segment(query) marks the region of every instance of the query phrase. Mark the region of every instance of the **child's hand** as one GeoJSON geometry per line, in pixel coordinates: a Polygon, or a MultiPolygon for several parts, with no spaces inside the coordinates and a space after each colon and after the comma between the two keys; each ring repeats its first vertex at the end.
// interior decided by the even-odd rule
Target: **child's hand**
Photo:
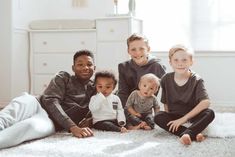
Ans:
{"type": "Polygon", "coordinates": [[[169,131],[174,133],[174,132],[178,130],[179,126],[180,126],[188,121],[186,120],[188,119],[186,119],[183,117],[176,120],[172,121],[171,121],[166,125],[171,127],[169,127],[169,131]]]}
{"type": "Polygon", "coordinates": [[[87,127],[83,128],[79,128],[78,126],[74,126],[70,128],[71,133],[76,137],[80,138],[93,136],[93,131],[89,128],[87,127]]]}
{"type": "Polygon", "coordinates": [[[140,113],[135,113],[135,116],[140,118],[141,117],[142,117],[140,113]]]}

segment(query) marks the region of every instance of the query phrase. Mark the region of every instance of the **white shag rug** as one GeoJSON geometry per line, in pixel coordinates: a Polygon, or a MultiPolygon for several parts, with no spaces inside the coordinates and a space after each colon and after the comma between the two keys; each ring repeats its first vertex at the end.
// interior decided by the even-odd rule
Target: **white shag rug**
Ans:
{"type": "Polygon", "coordinates": [[[49,137],[28,142],[26,142],[18,146],[6,149],[0,150],[0,157],[94,157],[131,157],[129,156],[138,157],[153,157],[151,156],[176,157],[186,156],[203,157],[213,156],[220,157],[230,157],[235,156],[235,151],[234,147],[235,143],[235,127],[234,123],[235,119],[235,113],[216,113],[216,117],[212,124],[208,128],[205,132],[208,136],[206,140],[200,143],[194,142],[189,146],[184,146],[179,142],[178,137],[172,135],[156,126],[155,130],[147,131],[139,130],[126,133],[106,132],[98,131],[94,130],[95,136],[88,138],[80,139],[73,137],[68,133],[57,133],[49,137]]]}

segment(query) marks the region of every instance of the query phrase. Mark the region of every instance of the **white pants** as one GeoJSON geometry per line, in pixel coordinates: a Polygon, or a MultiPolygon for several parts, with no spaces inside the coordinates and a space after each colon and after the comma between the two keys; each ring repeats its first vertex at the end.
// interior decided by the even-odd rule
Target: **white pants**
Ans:
{"type": "Polygon", "coordinates": [[[25,141],[44,137],[53,134],[55,131],[55,129],[52,121],[48,116],[47,112],[43,109],[35,97],[30,95],[26,93],[23,94],[23,95],[16,98],[11,101],[4,109],[0,111],[0,149],[9,147],[17,145],[25,141]]]}

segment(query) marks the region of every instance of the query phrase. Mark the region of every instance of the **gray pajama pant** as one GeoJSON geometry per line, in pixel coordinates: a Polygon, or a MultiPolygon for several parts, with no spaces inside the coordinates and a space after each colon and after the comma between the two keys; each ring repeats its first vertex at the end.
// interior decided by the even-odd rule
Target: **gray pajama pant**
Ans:
{"type": "Polygon", "coordinates": [[[48,116],[47,112],[43,109],[35,97],[26,93],[23,94],[23,95],[16,98],[11,101],[5,108],[0,111],[0,149],[9,147],[17,145],[25,141],[45,137],[54,133],[55,131],[54,125],[52,121],[48,116]]]}

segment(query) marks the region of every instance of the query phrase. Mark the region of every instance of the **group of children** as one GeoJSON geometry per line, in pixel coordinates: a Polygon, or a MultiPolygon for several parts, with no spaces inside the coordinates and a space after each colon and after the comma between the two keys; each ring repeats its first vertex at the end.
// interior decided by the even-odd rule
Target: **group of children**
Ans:
{"type": "Polygon", "coordinates": [[[171,48],[169,52],[169,62],[174,72],[166,73],[165,68],[156,57],[151,56],[148,41],[143,35],[133,34],[127,40],[128,52],[131,59],[118,65],[119,78],[118,81],[113,73],[108,71],[99,71],[95,73],[94,83],[90,80],[94,72],[95,68],[93,54],[87,50],[81,50],[74,54],[72,69],[76,75],[71,75],[66,72],[60,72],[52,79],[47,88],[39,98],[28,94],[13,99],[4,109],[0,111],[0,149],[16,145],[29,140],[47,136],[59,130],[66,130],[70,132],[75,136],[79,138],[93,136],[93,131],[88,127],[79,127],[79,122],[91,111],[93,122],[93,128],[100,130],[121,132],[123,133],[133,129],[140,129],[149,130],[154,129],[155,124],[173,134],[180,137],[180,142],[185,145],[190,145],[192,141],[203,141],[205,138],[201,132],[214,120],[214,114],[213,110],[209,109],[210,101],[202,78],[190,69],[193,63],[193,51],[181,45],[177,45],[171,48]],[[156,97],[161,87],[161,101],[164,105],[164,111],[161,111],[156,97]],[[118,82],[118,89],[116,95],[113,92],[118,82]],[[191,123],[190,127],[183,126],[187,122],[191,123]]]}

